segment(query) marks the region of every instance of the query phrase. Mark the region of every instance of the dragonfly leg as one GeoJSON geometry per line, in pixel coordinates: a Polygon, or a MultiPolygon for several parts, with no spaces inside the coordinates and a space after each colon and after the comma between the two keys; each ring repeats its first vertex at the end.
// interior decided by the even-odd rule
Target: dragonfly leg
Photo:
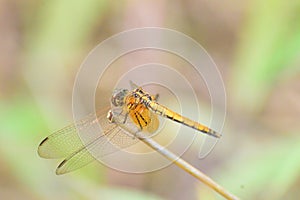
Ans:
{"type": "Polygon", "coordinates": [[[155,94],[157,95],[151,95],[151,97],[153,100],[158,101],[159,95],[160,94],[155,94]]]}
{"type": "Polygon", "coordinates": [[[127,120],[128,114],[127,112],[124,117],[123,124],[125,124],[127,120]]]}

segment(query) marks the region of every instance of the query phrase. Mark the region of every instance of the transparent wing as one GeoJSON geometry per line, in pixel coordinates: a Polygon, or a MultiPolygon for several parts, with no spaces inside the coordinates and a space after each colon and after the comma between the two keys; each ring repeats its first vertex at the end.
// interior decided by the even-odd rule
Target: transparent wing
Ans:
{"type": "Polygon", "coordinates": [[[40,157],[47,158],[62,158],[67,156],[80,149],[84,146],[79,136],[78,135],[78,131],[79,129],[83,130],[96,123],[97,122],[97,118],[95,114],[91,114],[86,117],[86,118],[79,121],[75,123],[65,127],[55,132],[49,136],[44,139],[40,144],[38,148],[38,153],[40,157]]]}
{"type": "Polygon", "coordinates": [[[139,141],[139,140],[131,136],[126,133],[119,127],[116,124],[115,127],[105,134],[106,138],[102,136],[98,138],[72,154],[60,163],[61,164],[57,167],[56,174],[62,174],[70,172],[82,167],[97,159],[95,158],[99,159],[104,156],[112,153],[116,151],[120,150],[120,148],[124,148],[132,145],[139,141]]]}
{"type": "MultiPolygon", "coordinates": [[[[38,153],[41,157],[48,158],[56,158],[67,157],[58,167],[56,173],[61,174],[69,172],[84,166],[96,159],[101,157],[114,152],[118,150],[132,145],[138,141],[131,133],[138,131],[135,127],[126,130],[131,132],[129,134],[118,126],[119,120],[114,123],[110,123],[106,117],[108,109],[101,113],[92,114],[83,119],[60,130],[45,138],[40,144],[38,149],[38,153]],[[78,132],[85,135],[83,143],[79,136],[78,132]],[[96,129],[99,124],[103,131],[99,133],[99,127],[96,129]]],[[[122,121],[123,126],[129,127],[132,126],[130,123],[122,121]]]]}

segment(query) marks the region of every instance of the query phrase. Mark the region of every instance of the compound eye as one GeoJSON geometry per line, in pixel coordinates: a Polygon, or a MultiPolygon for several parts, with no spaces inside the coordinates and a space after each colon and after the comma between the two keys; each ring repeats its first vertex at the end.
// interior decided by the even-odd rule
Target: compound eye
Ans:
{"type": "Polygon", "coordinates": [[[112,96],[111,101],[114,106],[118,106],[119,103],[118,100],[116,96],[112,96]]]}
{"type": "Polygon", "coordinates": [[[124,99],[128,92],[128,90],[124,89],[120,90],[115,91],[111,99],[112,104],[115,106],[122,106],[124,103],[124,99]]]}

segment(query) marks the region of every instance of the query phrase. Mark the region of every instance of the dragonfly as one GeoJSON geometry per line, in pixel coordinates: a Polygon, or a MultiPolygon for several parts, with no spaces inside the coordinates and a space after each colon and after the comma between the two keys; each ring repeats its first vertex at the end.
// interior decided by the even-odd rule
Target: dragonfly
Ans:
{"type": "Polygon", "coordinates": [[[124,89],[116,89],[113,93],[110,101],[111,105],[110,108],[99,111],[97,113],[91,114],[80,120],[53,133],[40,142],[38,149],[38,153],[40,157],[51,159],[65,158],[58,166],[56,170],[56,175],[64,174],[80,168],[90,163],[96,159],[99,159],[118,150],[128,147],[138,142],[135,136],[139,133],[151,134],[156,132],[159,126],[159,116],[166,118],[196,130],[201,133],[209,135],[216,138],[220,138],[221,134],[204,125],[185,117],[163,105],[157,103],[158,95],[152,95],[132,82],[130,82],[132,90],[124,89]],[[84,137],[80,138],[79,133],[84,134],[84,137]]]}

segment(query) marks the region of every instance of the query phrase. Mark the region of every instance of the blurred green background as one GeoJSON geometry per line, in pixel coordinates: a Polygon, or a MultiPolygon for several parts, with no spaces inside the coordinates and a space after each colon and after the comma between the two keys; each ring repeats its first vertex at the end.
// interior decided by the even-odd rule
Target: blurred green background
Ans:
{"type": "Polygon", "coordinates": [[[40,159],[36,152],[39,142],[50,133],[72,121],[71,99],[73,83],[78,69],[88,52],[100,42],[112,35],[131,28],[150,26],[156,26],[174,29],[190,36],[202,45],[210,54],[220,69],[227,90],[228,110],[224,132],[224,136],[210,156],[204,160],[197,160],[197,148],[184,157],[197,166],[230,191],[243,199],[297,199],[300,195],[300,122],[300,2],[296,0],[284,1],[276,0],[256,1],[180,1],[176,0],[144,1],[133,0],[129,1],[84,0],[74,1],[69,0],[37,1],[0,0],[0,6],[0,199],[222,199],[219,195],[175,166],[171,166],[156,172],[145,174],[126,174],[115,171],[96,163],[64,176],[55,176],[54,169],[57,162],[40,159]]]}

